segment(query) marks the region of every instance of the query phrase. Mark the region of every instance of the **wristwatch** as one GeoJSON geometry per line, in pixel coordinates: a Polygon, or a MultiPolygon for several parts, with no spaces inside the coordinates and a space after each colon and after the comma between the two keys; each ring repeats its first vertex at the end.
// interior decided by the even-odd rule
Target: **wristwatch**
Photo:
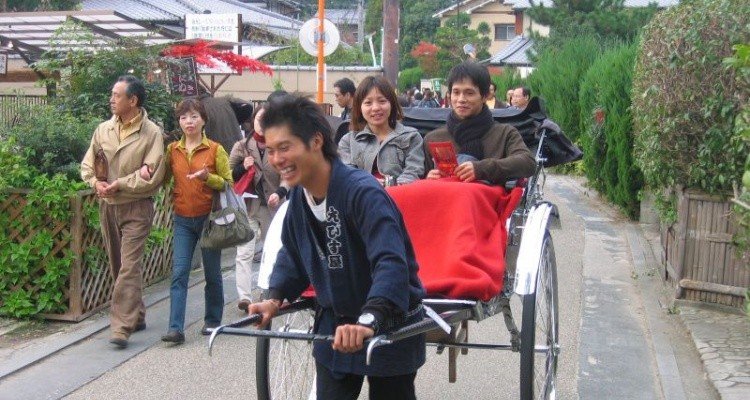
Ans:
{"type": "Polygon", "coordinates": [[[364,313],[359,316],[359,317],[356,324],[367,327],[371,329],[376,332],[378,331],[378,324],[376,319],[374,315],[370,313],[364,313]]]}

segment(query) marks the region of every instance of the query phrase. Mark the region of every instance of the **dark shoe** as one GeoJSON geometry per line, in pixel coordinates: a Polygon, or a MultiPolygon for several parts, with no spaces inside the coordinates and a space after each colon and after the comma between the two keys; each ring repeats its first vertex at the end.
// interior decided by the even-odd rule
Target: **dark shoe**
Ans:
{"type": "Polygon", "coordinates": [[[248,308],[251,303],[251,301],[246,299],[243,299],[239,301],[238,305],[238,309],[247,313],[248,308]]]}
{"type": "Polygon", "coordinates": [[[137,324],[134,329],[134,332],[137,332],[142,331],[146,329],[146,325],[145,321],[144,321],[137,324]]]}
{"type": "Polygon", "coordinates": [[[176,344],[180,344],[184,343],[185,339],[185,337],[183,333],[176,331],[171,330],[161,337],[162,341],[176,344]]]}
{"type": "Polygon", "coordinates": [[[123,349],[127,347],[128,343],[128,338],[126,337],[122,334],[113,334],[109,340],[109,344],[110,342],[115,348],[119,349],[123,349]]]}
{"type": "Polygon", "coordinates": [[[208,329],[213,329],[218,327],[220,325],[214,325],[204,324],[203,328],[201,330],[201,334],[205,336],[211,335],[212,331],[208,329]]]}

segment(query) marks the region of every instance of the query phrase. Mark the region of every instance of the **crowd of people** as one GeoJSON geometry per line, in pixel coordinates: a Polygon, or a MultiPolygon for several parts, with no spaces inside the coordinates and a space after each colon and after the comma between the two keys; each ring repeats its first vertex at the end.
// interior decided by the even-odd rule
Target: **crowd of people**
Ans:
{"type": "MultiPolygon", "coordinates": [[[[305,97],[278,92],[241,123],[245,136],[230,147],[211,138],[224,136],[208,129],[213,116],[199,100],[185,98],[175,109],[182,137],[165,148],[158,126],[147,118],[143,83],[131,76],[121,77],[113,86],[110,102],[113,118],[98,126],[81,166],[81,177],[93,187],[100,200],[101,224],[115,285],[111,306],[111,343],[118,348],[126,348],[130,335],[146,328],[142,296],[141,259],[153,217],[153,196],[164,183],[173,181],[174,226],[170,316],[163,342],[184,343],[185,306],[191,259],[216,193],[252,171],[252,194],[245,203],[255,239],[237,248],[236,273],[240,310],[263,315],[261,325],[267,324],[285,301],[293,301],[311,284],[317,293],[316,332],[334,335],[334,344],[314,343],[318,399],[356,399],[367,376],[371,399],[413,399],[416,371],[425,362],[424,336],[417,336],[383,348],[380,356],[365,366],[363,343],[368,337],[422,319],[425,291],[418,277],[416,259],[402,217],[383,187],[391,184],[406,185],[419,180],[451,177],[461,181],[497,184],[534,174],[535,161],[515,127],[495,122],[489,109],[508,105],[495,97],[495,87],[486,68],[468,61],[451,69],[444,99],[439,92],[411,90],[400,97],[387,79],[373,76],[365,78],[356,86],[347,78],[334,83],[335,98],[351,130],[336,144],[333,132],[320,107],[305,97]],[[263,302],[254,294],[253,265],[257,263],[254,241],[266,231],[264,224],[284,200],[290,202],[282,232],[282,247],[270,278],[270,286],[263,302]],[[402,125],[403,106],[452,108],[446,126],[422,136],[416,129],[402,125]],[[436,169],[428,145],[434,142],[449,142],[457,155],[457,167],[449,172],[436,169]]],[[[202,249],[205,281],[204,335],[221,324],[224,302],[218,250],[202,249]]],[[[507,101],[521,109],[528,103],[529,89],[515,88],[507,101]]]]}
{"type": "MultiPolygon", "coordinates": [[[[440,91],[434,91],[429,88],[421,88],[413,87],[406,90],[398,96],[398,101],[401,107],[434,108],[452,108],[451,94],[448,90],[443,96],[440,91]]],[[[509,108],[523,110],[529,102],[531,95],[530,89],[524,86],[508,89],[504,99],[499,98],[496,93],[497,88],[495,82],[490,82],[490,87],[485,99],[487,106],[491,109],[500,109],[509,108]]],[[[348,114],[342,113],[342,118],[345,118],[348,114]]],[[[340,102],[340,107],[344,107],[340,102]]]]}

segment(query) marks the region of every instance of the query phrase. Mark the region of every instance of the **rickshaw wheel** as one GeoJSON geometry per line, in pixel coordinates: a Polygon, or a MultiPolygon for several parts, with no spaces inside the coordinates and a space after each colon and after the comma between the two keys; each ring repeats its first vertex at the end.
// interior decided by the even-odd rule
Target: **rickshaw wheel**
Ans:
{"type": "MultiPolygon", "coordinates": [[[[259,400],[298,400],[315,399],[315,362],[312,355],[312,343],[306,341],[262,338],[258,338],[256,349],[256,383],[259,400]]],[[[311,333],[313,331],[314,313],[310,308],[275,317],[266,329],[272,329],[283,332],[311,333]]]]}
{"type": "Polygon", "coordinates": [[[535,293],[523,295],[522,328],[520,333],[521,347],[521,359],[520,380],[521,400],[544,399],[555,399],[556,395],[555,386],[559,348],[557,287],[556,264],[554,250],[551,235],[547,232],[544,238],[541,249],[542,253],[538,273],[535,293]]]}

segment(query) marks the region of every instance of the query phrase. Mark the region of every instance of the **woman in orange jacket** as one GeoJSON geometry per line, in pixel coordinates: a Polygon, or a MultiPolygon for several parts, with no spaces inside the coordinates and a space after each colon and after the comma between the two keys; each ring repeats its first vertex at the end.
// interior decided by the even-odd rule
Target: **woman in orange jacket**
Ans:
{"type": "MultiPolygon", "coordinates": [[[[203,128],[207,120],[206,112],[200,102],[194,99],[185,99],[177,105],[175,112],[184,136],[179,141],[171,143],[167,148],[166,157],[167,174],[171,174],[174,180],[174,189],[173,193],[174,209],[173,267],[170,291],[170,318],[168,332],[162,337],[162,341],[179,344],[184,342],[184,325],[188,279],[194,250],[200,239],[204,223],[211,211],[214,192],[223,190],[225,183],[233,184],[226,151],[220,144],[207,138],[203,128]]],[[[221,250],[209,249],[202,249],[202,258],[206,284],[205,289],[205,310],[203,334],[209,334],[209,328],[220,326],[224,304],[222,280],[220,265],[221,250]]]]}

